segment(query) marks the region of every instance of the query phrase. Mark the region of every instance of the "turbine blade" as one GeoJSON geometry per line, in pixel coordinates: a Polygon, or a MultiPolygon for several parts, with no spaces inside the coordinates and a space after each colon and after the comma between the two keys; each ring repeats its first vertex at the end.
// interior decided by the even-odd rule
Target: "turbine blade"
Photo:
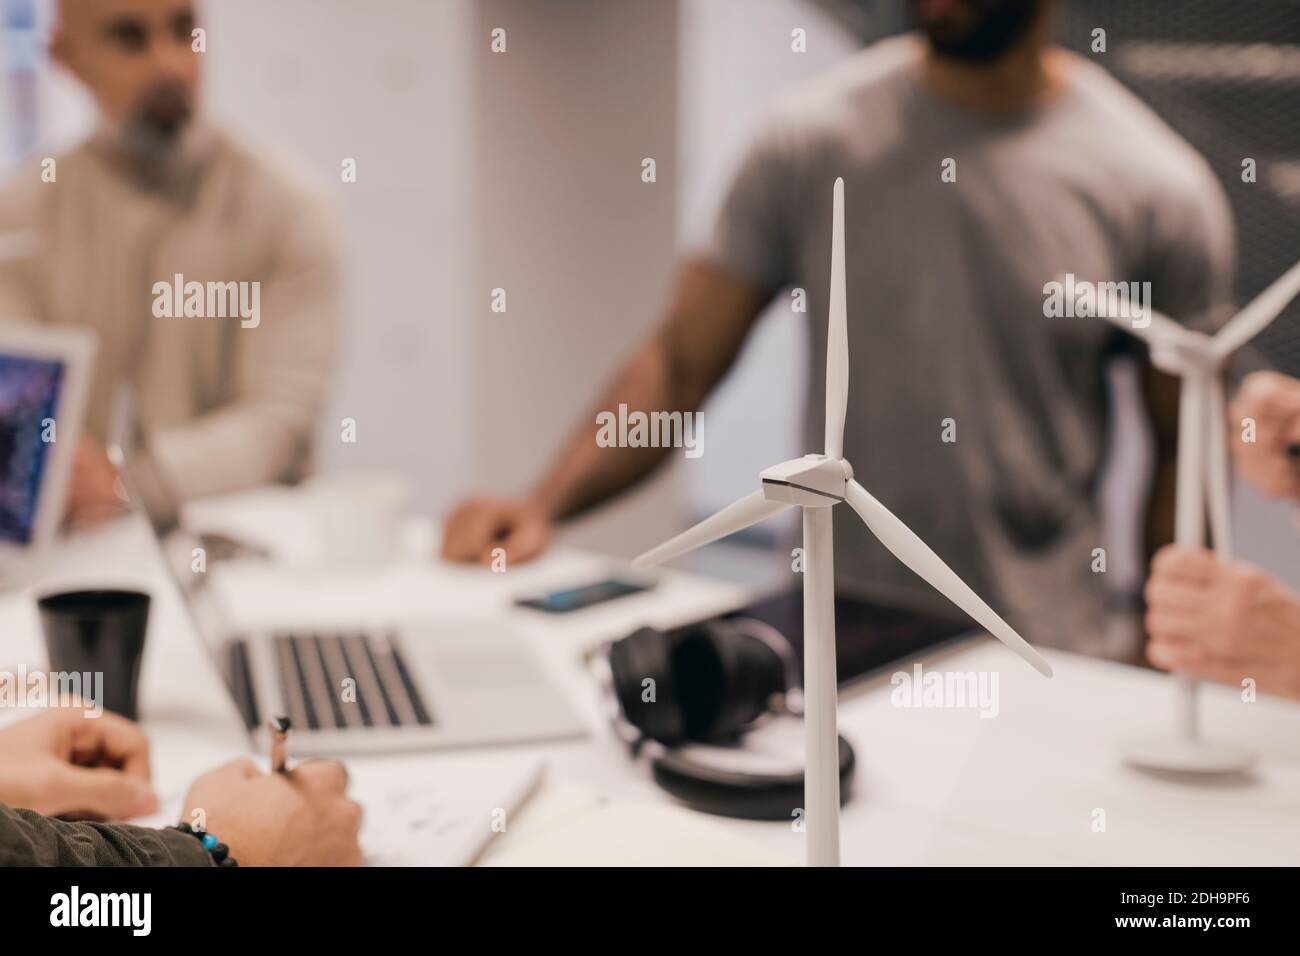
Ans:
{"type": "Polygon", "coordinates": [[[847,485],[846,500],[875,536],[900,560],[975,620],[992,635],[1018,654],[1045,676],[1052,677],[1052,669],[1046,660],[1005,622],[928,547],[920,538],[853,479],[847,485]]]}
{"type": "Polygon", "coordinates": [[[849,383],[844,234],[844,181],[837,177],[834,188],[833,226],[829,316],[827,345],[825,427],[825,455],[833,460],[842,458],[849,383]]]}
{"type": "Polygon", "coordinates": [[[1261,332],[1281,313],[1300,292],[1300,262],[1297,262],[1228,322],[1213,339],[1213,348],[1220,359],[1226,358],[1261,332]]]}
{"type": "Polygon", "coordinates": [[[1131,318],[1115,315],[1104,315],[1103,319],[1120,329],[1152,346],[1175,340],[1186,331],[1179,323],[1160,312],[1151,309],[1149,326],[1135,327],[1131,318]]]}
{"type": "Polygon", "coordinates": [[[1176,339],[1188,331],[1184,326],[1161,312],[1150,310],[1150,325],[1141,331],[1154,330],[1152,336],[1164,340],[1176,339]]]}
{"type": "Polygon", "coordinates": [[[744,497],[666,542],[646,552],[634,559],[633,566],[643,568],[664,563],[678,556],[760,522],[790,507],[788,503],[768,501],[760,490],[744,497]]]}

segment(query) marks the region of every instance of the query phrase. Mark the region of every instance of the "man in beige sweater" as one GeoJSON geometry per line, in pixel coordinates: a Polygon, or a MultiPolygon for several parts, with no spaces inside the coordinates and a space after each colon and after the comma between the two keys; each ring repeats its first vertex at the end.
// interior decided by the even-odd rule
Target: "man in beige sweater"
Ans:
{"type": "Polygon", "coordinates": [[[98,332],[99,346],[88,410],[87,436],[78,450],[68,499],[72,520],[92,520],[117,508],[120,486],[105,451],[120,389],[129,385],[143,442],[130,464],[132,482],[156,521],[169,522],[186,499],[301,477],[310,462],[312,434],[326,396],[338,339],[341,305],[339,243],[325,203],[307,192],[301,180],[210,124],[199,107],[203,40],[192,0],[63,0],[51,48],[54,58],[87,86],[98,104],[101,123],[91,139],[68,154],[34,163],[0,190],[0,232],[22,237],[26,257],[0,265],[0,317],[89,326],[98,332]]]}

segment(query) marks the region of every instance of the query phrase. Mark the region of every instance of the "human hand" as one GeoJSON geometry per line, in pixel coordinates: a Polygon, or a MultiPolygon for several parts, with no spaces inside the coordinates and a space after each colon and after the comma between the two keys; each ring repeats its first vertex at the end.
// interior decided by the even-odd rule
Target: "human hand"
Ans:
{"type": "Polygon", "coordinates": [[[493,549],[502,548],[508,562],[525,562],[539,555],[548,544],[551,532],[551,520],[546,511],[528,499],[474,498],[462,502],[453,510],[445,525],[442,555],[445,560],[490,564],[494,558],[493,549]]]}
{"type": "Polygon", "coordinates": [[[1253,678],[1259,690],[1300,700],[1300,597],[1263,570],[1241,561],[1221,561],[1208,551],[1168,546],[1157,554],[1146,586],[1148,643],[1147,656],[1153,665],[1193,677],[1239,686],[1244,678],[1253,678]]]}
{"type": "Polygon", "coordinates": [[[70,524],[91,524],[101,522],[121,514],[126,509],[127,499],[116,469],[99,443],[87,434],[79,437],[74,454],[65,507],[66,518],[70,524]]]}
{"type": "Polygon", "coordinates": [[[341,763],[319,760],[305,762],[284,773],[265,774],[250,760],[241,758],[203,775],[194,782],[185,801],[184,821],[211,833],[224,843],[240,866],[357,866],[363,861],[358,839],[362,815],[361,805],[347,798],[348,773],[341,763]]]}
{"type": "Polygon", "coordinates": [[[1255,421],[1255,442],[1231,441],[1235,461],[1241,474],[1268,496],[1300,498],[1300,380],[1273,371],[1261,371],[1247,375],[1231,404],[1230,417],[1234,427],[1239,427],[1243,419],[1249,418],[1255,421]]]}
{"type": "Polygon", "coordinates": [[[116,820],[147,815],[157,810],[157,799],[149,783],[148,742],[138,725],[108,711],[92,718],[78,705],[49,709],[0,731],[0,803],[73,819],[116,820]]]}

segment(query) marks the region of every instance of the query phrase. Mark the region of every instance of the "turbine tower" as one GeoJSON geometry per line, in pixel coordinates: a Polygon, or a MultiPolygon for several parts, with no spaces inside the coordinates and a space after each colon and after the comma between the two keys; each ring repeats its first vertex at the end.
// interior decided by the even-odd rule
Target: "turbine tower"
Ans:
{"type": "Polygon", "coordinates": [[[802,508],[804,556],[804,630],[805,812],[808,865],[834,866],[839,864],[839,780],[833,550],[831,507],[846,501],[883,545],[905,564],[1043,674],[1051,677],[1050,665],[953,572],[918,536],[853,479],[853,468],[842,456],[848,392],[848,355],[844,247],[844,184],[835,180],[826,385],[825,454],[811,454],[770,467],[760,473],[761,488],[635,560],[636,567],[655,566],[793,507],[802,508]]]}

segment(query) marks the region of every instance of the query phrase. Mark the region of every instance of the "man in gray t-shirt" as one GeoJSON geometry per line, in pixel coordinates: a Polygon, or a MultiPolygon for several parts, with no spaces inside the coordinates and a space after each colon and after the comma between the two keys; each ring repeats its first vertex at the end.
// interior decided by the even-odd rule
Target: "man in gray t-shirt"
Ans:
{"type": "MultiPolygon", "coordinates": [[[[1178,318],[1200,317],[1229,290],[1231,225],[1226,201],[1204,161],[1100,67],[1071,57],[1066,87],[1033,111],[1004,118],[973,115],[931,92],[920,82],[921,42],[910,35],[881,43],[783,104],[773,125],[750,151],[724,205],[709,254],[712,261],[770,294],[790,285],[806,290],[812,344],[804,446],[821,445],[830,260],[831,182],[845,176],[851,388],[844,449],[861,482],[937,550],[972,587],[1043,643],[1069,643],[1058,627],[1098,626],[1104,578],[1092,571],[1092,550],[1103,544],[1093,498],[1107,429],[1102,358],[1116,333],[1100,319],[1044,316],[1044,284],[1069,274],[1090,281],[1150,281],[1155,307],[1178,318]]],[[[836,511],[837,564],[842,584],[920,600],[944,600],[883,548],[866,543],[850,509],[836,511]]]]}
{"type": "MultiPolygon", "coordinates": [[[[1227,202],[1202,158],[1099,67],[1048,45],[1048,4],[1027,0],[988,0],[917,7],[924,33],[879,42],[785,101],[743,162],[725,200],[709,247],[685,266],[666,321],[617,376],[598,408],[695,409],[727,369],[764,305],[789,286],[806,290],[811,362],[805,420],[806,450],[821,450],[833,181],[844,176],[851,382],[844,449],[862,484],[933,547],[961,577],[1031,640],[1059,646],[1086,646],[1102,629],[1103,576],[1093,573],[1093,550],[1103,544],[1094,499],[1108,422],[1102,363],[1120,335],[1099,318],[1047,317],[1044,286],[1069,274],[1086,283],[1149,281],[1154,307],[1185,321],[1214,322],[1230,291],[1232,232],[1227,202]]],[[[516,561],[542,549],[551,523],[618,493],[653,468],[666,450],[597,448],[588,418],[533,495],[521,501],[471,500],[450,516],[444,549],[448,557],[477,560],[501,545],[516,561]]],[[[835,539],[839,589],[952,613],[946,601],[866,535],[849,509],[837,509],[835,539]]],[[[1157,435],[1169,436],[1173,420],[1166,383],[1151,392],[1157,435]]]]}

